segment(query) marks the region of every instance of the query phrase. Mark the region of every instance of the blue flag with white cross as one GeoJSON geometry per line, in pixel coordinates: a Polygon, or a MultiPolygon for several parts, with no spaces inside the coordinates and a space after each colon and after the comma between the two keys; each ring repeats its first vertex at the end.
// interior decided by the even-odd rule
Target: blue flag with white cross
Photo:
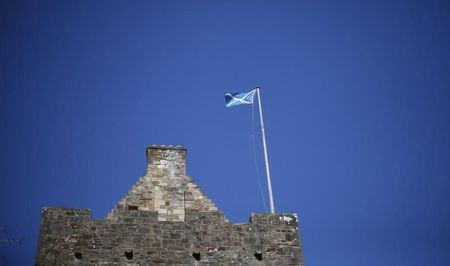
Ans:
{"type": "Polygon", "coordinates": [[[246,104],[253,104],[254,95],[256,91],[257,90],[253,90],[249,92],[239,93],[229,93],[225,94],[225,99],[226,103],[225,106],[228,107],[232,107],[237,105],[246,104]]]}

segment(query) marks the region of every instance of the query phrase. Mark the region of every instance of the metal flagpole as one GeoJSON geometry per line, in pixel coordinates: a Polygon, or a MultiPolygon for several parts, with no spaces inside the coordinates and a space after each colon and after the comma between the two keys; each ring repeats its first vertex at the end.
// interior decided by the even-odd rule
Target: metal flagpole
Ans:
{"type": "Polygon", "coordinates": [[[256,86],[256,90],[258,97],[258,101],[260,117],[260,120],[262,135],[265,162],[268,187],[269,194],[270,204],[271,213],[274,214],[275,212],[273,197],[272,192],[272,188],[270,172],[269,166],[267,149],[265,133],[263,117],[262,109],[260,92],[260,88],[256,86]]]}

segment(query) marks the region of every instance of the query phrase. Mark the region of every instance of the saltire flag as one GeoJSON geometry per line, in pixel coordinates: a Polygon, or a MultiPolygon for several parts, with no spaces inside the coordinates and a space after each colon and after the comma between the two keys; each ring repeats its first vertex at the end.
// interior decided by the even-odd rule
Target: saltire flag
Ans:
{"type": "Polygon", "coordinates": [[[225,106],[228,107],[232,107],[237,105],[246,104],[253,104],[253,101],[256,90],[253,90],[249,92],[239,93],[229,93],[225,94],[225,99],[226,103],[225,106]]]}

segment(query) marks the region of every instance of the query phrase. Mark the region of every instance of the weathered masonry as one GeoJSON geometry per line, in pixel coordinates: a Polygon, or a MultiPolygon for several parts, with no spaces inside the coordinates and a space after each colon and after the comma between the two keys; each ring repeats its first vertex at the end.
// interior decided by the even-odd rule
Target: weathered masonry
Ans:
{"type": "Polygon", "coordinates": [[[252,214],[249,223],[231,224],[217,208],[203,193],[186,173],[185,157],[187,152],[184,147],[160,146],[148,146],[147,151],[147,171],[103,220],[92,220],[90,209],[62,208],[43,208],[42,213],[40,234],[36,259],[36,265],[284,265],[304,265],[297,218],[296,214],[252,214]]]}

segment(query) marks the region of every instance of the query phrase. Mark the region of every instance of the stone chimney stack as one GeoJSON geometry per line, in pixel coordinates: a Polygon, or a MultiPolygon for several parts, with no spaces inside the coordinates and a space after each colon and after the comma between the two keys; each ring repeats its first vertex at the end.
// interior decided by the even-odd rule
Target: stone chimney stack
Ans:
{"type": "Polygon", "coordinates": [[[150,175],[155,178],[162,178],[166,177],[168,179],[185,178],[186,174],[186,164],[185,160],[186,156],[186,149],[181,146],[168,146],[162,145],[160,146],[152,145],[147,147],[147,175],[150,175]]]}
{"type": "Polygon", "coordinates": [[[147,170],[146,177],[150,179],[153,186],[153,190],[154,210],[158,212],[158,220],[163,221],[184,221],[185,217],[185,191],[187,179],[186,174],[186,164],[185,160],[186,156],[186,148],[179,146],[153,146],[155,145],[147,147],[147,170]]]}

